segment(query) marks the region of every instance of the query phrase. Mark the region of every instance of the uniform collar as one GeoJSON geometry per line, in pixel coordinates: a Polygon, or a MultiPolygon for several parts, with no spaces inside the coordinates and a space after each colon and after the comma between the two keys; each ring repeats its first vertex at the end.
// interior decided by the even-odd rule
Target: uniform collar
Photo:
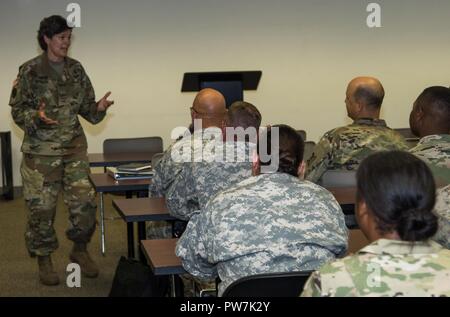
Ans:
{"type": "Polygon", "coordinates": [[[353,124],[360,125],[379,126],[387,127],[385,120],[372,118],[359,118],[355,120],[354,120],[353,124]]]}
{"type": "Polygon", "coordinates": [[[437,253],[444,248],[437,243],[430,240],[417,242],[413,242],[396,240],[380,239],[358,251],[359,254],[364,253],[370,253],[379,255],[383,254],[398,255],[423,254],[432,254],[437,253]]]}
{"type": "MultiPolygon", "coordinates": [[[[46,52],[41,53],[41,62],[42,60],[41,67],[42,73],[43,73],[47,76],[55,80],[57,80],[61,77],[58,74],[51,66],[46,52]]],[[[67,58],[64,58],[64,66],[63,75],[66,76],[67,70],[67,58]]]]}

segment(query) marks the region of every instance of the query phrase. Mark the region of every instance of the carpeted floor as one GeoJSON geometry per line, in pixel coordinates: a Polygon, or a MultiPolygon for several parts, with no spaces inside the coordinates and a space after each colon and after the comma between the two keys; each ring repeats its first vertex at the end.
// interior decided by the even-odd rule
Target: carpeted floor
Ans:
{"type": "MultiPolygon", "coordinates": [[[[52,256],[53,262],[61,281],[60,285],[51,287],[41,285],[38,280],[38,269],[36,259],[30,258],[26,250],[24,240],[24,233],[26,221],[26,211],[24,202],[21,196],[12,201],[0,200],[0,296],[29,297],[53,296],[58,297],[100,297],[107,296],[110,290],[116,266],[120,257],[127,254],[126,231],[126,223],[120,219],[106,221],[106,255],[102,256],[100,252],[100,232],[98,227],[89,246],[89,251],[93,259],[99,266],[101,271],[99,277],[95,279],[82,278],[80,288],[69,288],[66,284],[67,273],[66,268],[70,262],[68,257],[72,244],[65,236],[65,231],[67,227],[68,212],[60,196],[55,226],[60,245],[58,250],[52,256]]],[[[366,240],[360,230],[351,230],[349,241],[349,251],[354,252],[367,244],[366,240]]],[[[105,195],[105,211],[107,217],[114,217],[118,216],[111,203],[112,199],[123,198],[118,196],[105,195]]]]}
{"type": "MultiPolygon", "coordinates": [[[[66,268],[71,261],[67,258],[73,244],[65,236],[68,220],[68,213],[60,196],[56,218],[56,229],[60,247],[52,256],[54,265],[61,281],[60,285],[51,287],[40,285],[38,278],[38,269],[36,259],[30,258],[26,250],[24,240],[24,233],[26,221],[26,211],[24,202],[21,196],[12,201],[0,200],[0,296],[12,296],[16,297],[29,296],[35,297],[44,296],[79,296],[83,297],[102,296],[107,296],[110,290],[116,266],[121,255],[127,255],[126,232],[126,223],[120,219],[106,221],[106,256],[102,256],[100,252],[100,232],[98,227],[88,248],[93,259],[100,267],[100,277],[93,279],[81,278],[81,288],[69,288],[66,284],[67,273],[66,268]]],[[[111,200],[120,196],[105,195],[105,201],[106,215],[110,217],[118,216],[111,204],[111,200]]]]}

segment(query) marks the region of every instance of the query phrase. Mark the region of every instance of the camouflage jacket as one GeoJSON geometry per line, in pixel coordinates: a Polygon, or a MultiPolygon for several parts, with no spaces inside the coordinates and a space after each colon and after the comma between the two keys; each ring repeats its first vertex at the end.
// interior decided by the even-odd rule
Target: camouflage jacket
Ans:
{"type": "Polygon", "coordinates": [[[256,145],[238,141],[234,142],[220,142],[220,145],[213,141],[205,144],[201,162],[192,162],[184,163],[175,183],[170,188],[166,195],[167,205],[171,214],[174,216],[184,220],[189,220],[192,214],[204,208],[209,199],[219,192],[251,176],[252,172],[252,164],[251,160],[253,151],[256,150],[256,145]]]}
{"type": "Polygon", "coordinates": [[[443,181],[447,184],[450,184],[450,135],[446,134],[440,135],[430,135],[422,138],[417,145],[409,150],[410,152],[426,162],[432,171],[435,177],[439,180],[443,181]]]}
{"type": "Polygon", "coordinates": [[[376,119],[357,119],[351,124],[347,126],[334,129],[327,132],[315,147],[312,155],[307,164],[306,179],[316,183],[320,180],[323,174],[328,170],[356,170],[362,160],[374,152],[386,150],[407,150],[408,147],[403,137],[397,132],[387,127],[384,120],[376,119]]]}
{"type": "Polygon", "coordinates": [[[355,254],[325,265],[320,270],[313,273],[305,285],[302,296],[313,296],[350,297],[369,296],[376,297],[385,296],[389,297],[400,296],[450,296],[450,251],[443,248],[438,244],[432,241],[420,242],[411,242],[380,239],[365,247],[355,254]]]}
{"type": "Polygon", "coordinates": [[[437,233],[433,239],[448,249],[450,249],[450,185],[445,187],[438,190],[437,198],[435,206],[435,211],[439,218],[439,228],[437,233]]]}
{"type": "Polygon", "coordinates": [[[251,177],[219,193],[209,201],[203,211],[192,216],[185,231],[179,240],[176,249],[177,256],[181,257],[184,268],[191,274],[202,279],[212,279],[219,276],[222,281],[219,285],[219,295],[234,281],[246,276],[264,273],[298,271],[315,269],[338,256],[342,256],[346,252],[348,233],[341,208],[331,193],[319,186],[286,174],[274,173],[251,177]]]}
{"type": "Polygon", "coordinates": [[[87,142],[83,129],[78,119],[78,115],[95,124],[101,121],[104,117],[106,112],[98,112],[93,87],[81,64],[76,60],[66,57],[63,72],[61,76],[50,66],[46,53],[45,53],[23,64],[19,69],[17,83],[13,88],[9,104],[12,108],[12,116],[15,122],[25,133],[21,150],[25,153],[53,156],[70,154],[80,151],[87,151],[87,142]],[[47,125],[38,118],[38,110],[41,100],[45,102],[45,112],[46,116],[59,122],[55,125],[47,125]]]}
{"type": "Polygon", "coordinates": [[[203,147],[203,143],[206,143],[211,139],[203,138],[201,133],[195,132],[197,133],[185,135],[180,139],[175,141],[165,150],[161,159],[156,166],[153,167],[154,173],[151,184],[149,186],[149,195],[152,197],[165,197],[170,188],[182,170],[183,165],[193,161],[194,157],[201,156],[201,151],[203,147]]]}
{"type": "Polygon", "coordinates": [[[154,174],[152,180],[149,186],[149,197],[164,197],[172,182],[175,177],[178,173],[178,165],[171,158],[171,153],[172,149],[176,144],[178,142],[183,142],[183,139],[174,142],[164,151],[163,155],[160,160],[153,168],[154,174]]]}

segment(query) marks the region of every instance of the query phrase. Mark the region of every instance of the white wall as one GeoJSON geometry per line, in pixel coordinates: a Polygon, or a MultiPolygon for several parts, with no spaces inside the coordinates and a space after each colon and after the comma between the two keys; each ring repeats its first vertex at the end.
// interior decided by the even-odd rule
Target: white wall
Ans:
{"type": "MultiPolygon", "coordinates": [[[[245,93],[245,99],[255,104],[263,114],[263,123],[286,123],[308,132],[308,138],[316,141],[328,129],[348,123],[343,100],[347,82],[357,75],[370,75],[378,77],[385,86],[386,94],[382,115],[391,127],[406,127],[412,102],[427,85],[450,85],[450,0],[416,0],[376,1],[382,6],[382,29],[369,29],[366,25],[366,5],[372,1],[352,0],[280,0],[151,0],[147,1],[95,0],[78,0],[81,7],[82,28],[75,30],[70,55],[82,62],[94,85],[98,98],[111,89],[116,104],[110,109],[107,119],[95,127],[83,121],[91,152],[100,152],[104,138],[161,135],[167,145],[170,141],[170,130],[176,126],[186,124],[190,119],[188,110],[195,93],[180,93],[183,72],[194,71],[263,70],[263,75],[258,91],[245,93]]],[[[41,18],[56,13],[66,15],[65,8],[70,1],[42,0],[5,0],[0,2],[0,41],[2,45],[0,64],[0,130],[13,130],[14,181],[16,185],[21,183],[19,169],[22,133],[12,121],[8,104],[12,81],[16,77],[18,66],[40,53],[35,37],[41,18]]]]}

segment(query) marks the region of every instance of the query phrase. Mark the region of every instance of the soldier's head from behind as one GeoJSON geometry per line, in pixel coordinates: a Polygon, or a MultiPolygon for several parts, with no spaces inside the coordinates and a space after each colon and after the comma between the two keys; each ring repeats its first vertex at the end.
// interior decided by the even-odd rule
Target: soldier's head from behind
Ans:
{"type": "Polygon", "coordinates": [[[348,116],[354,120],[361,118],[370,118],[377,119],[379,118],[380,110],[384,97],[384,88],[378,79],[371,77],[355,77],[347,86],[345,102],[348,116]]]}
{"type": "MultiPolygon", "coordinates": [[[[221,128],[227,111],[226,108],[226,102],[224,97],[219,91],[209,88],[205,88],[200,91],[196,96],[194,100],[193,104],[191,108],[191,115],[192,123],[194,123],[194,120],[201,120],[203,130],[204,129],[212,127],[216,127],[221,128]]],[[[194,129],[196,126],[194,124],[194,129]]]]}
{"type": "Polygon", "coordinates": [[[450,134],[450,89],[442,86],[434,86],[425,89],[416,100],[410,115],[410,128],[414,134],[420,137],[436,134],[450,134]]]}
{"type": "Polygon", "coordinates": [[[253,175],[258,175],[261,173],[285,173],[296,177],[303,178],[305,170],[305,163],[303,162],[304,146],[304,141],[297,131],[288,125],[281,124],[272,126],[261,133],[258,143],[258,152],[257,156],[253,158],[253,175]]]}
{"type": "Polygon", "coordinates": [[[38,42],[43,51],[47,52],[48,57],[53,61],[59,61],[66,56],[71,43],[71,39],[72,27],[69,26],[65,18],[58,15],[54,15],[49,17],[45,18],[41,21],[37,36],[38,42]]]}
{"type": "Polygon", "coordinates": [[[262,117],[258,109],[253,105],[244,101],[237,101],[232,104],[228,110],[223,123],[222,131],[225,139],[230,141],[239,140],[255,143],[256,145],[258,133],[262,119],[262,117]]]}
{"type": "Polygon", "coordinates": [[[414,241],[423,241],[433,236],[437,230],[437,218],[432,211],[435,203],[435,183],[430,170],[424,162],[410,153],[397,151],[375,153],[364,160],[357,171],[357,201],[356,216],[358,224],[370,242],[383,238],[393,240],[414,241]]]}

